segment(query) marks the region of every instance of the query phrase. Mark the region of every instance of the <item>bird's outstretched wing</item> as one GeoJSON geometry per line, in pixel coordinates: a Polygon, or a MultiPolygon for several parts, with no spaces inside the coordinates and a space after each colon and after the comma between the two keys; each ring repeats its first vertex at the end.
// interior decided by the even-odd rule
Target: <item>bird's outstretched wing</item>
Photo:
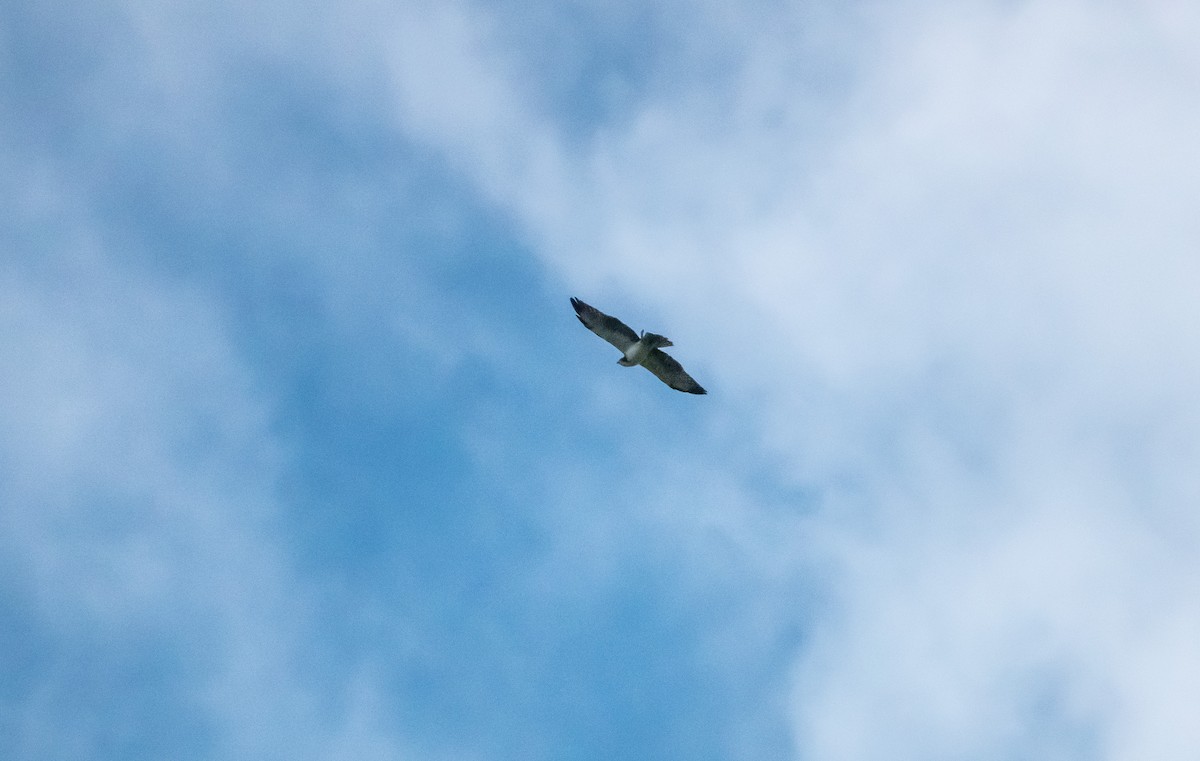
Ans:
{"type": "Polygon", "coordinates": [[[576,298],[572,297],[571,303],[575,310],[579,319],[587,328],[622,352],[640,339],[633,330],[618,319],[605,314],[576,298]]]}
{"type": "Polygon", "coordinates": [[[660,349],[654,349],[644,361],[642,365],[670,387],[683,392],[695,394],[706,394],[706,390],[697,383],[683,368],[680,363],[660,349]]]}

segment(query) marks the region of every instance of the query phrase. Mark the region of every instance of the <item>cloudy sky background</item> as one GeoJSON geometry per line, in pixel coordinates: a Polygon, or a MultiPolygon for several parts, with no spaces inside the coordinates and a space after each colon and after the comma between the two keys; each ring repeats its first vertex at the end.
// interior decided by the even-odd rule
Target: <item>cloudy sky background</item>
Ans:
{"type": "Polygon", "coordinates": [[[1183,2],[636,2],[588,0],[86,3],[13,0],[0,7],[0,610],[0,742],[14,759],[1192,759],[1200,743],[1200,140],[1200,12],[1183,2]],[[674,393],[582,329],[566,301],[571,294],[676,342],[674,353],[709,391],[707,398],[674,393]]]}

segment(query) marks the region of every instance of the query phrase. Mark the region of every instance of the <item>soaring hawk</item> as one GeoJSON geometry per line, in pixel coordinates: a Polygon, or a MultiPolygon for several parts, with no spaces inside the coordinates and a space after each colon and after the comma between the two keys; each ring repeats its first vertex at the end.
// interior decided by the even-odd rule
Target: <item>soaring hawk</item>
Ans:
{"type": "Polygon", "coordinates": [[[706,394],[705,390],[687,373],[679,363],[659,348],[673,346],[672,342],[662,335],[643,332],[638,334],[618,319],[605,314],[572,296],[571,302],[580,321],[590,330],[623,352],[623,357],[617,363],[628,368],[640,364],[673,389],[694,394],[706,394]]]}

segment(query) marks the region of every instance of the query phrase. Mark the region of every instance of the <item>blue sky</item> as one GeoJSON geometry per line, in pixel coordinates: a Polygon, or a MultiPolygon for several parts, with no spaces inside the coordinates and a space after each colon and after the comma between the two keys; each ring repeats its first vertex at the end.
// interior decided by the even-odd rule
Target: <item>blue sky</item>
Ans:
{"type": "Polygon", "coordinates": [[[1200,193],[1200,13],[1173,2],[564,2],[98,2],[79,4],[14,0],[0,12],[0,596],[0,742],[14,759],[1191,759],[1200,741],[1200,425],[1200,219],[1193,208],[1200,193]],[[673,351],[710,395],[676,394],[584,330],[569,309],[572,295],[676,342],[673,351]]]}

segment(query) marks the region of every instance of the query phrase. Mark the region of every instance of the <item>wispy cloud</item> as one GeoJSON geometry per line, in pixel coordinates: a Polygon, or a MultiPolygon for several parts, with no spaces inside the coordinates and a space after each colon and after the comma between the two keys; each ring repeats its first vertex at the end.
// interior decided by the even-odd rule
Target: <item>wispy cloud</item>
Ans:
{"type": "Polygon", "coordinates": [[[307,594],[275,532],[280,518],[279,480],[286,447],[271,431],[274,400],[258,387],[230,338],[230,325],[209,293],[186,282],[153,277],[119,264],[105,235],[52,177],[44,177],[41,202],[28,201],[6,232],[17,233],[43,213],[52,215],[67,233],[38,242],[5,261],[0,334],[3,338],[3,489],[5,636],[27,658],[4,667],[12,689],[4,699],[3,724],[9,751],[19,758],[149,756],[166,746],[193,757],[240,755],[292,758],[362,743],[389,758],[403,751],[394,734],[370,736],[360,695],[316,695],[303,661],[315,627],[307,594]]]}
{"type": "MultiPolygon", "coordinates": [[[[1168,2],[1129,8],[1082,3],[688,6],[357,2],[297,14],[275,3],[161,9],[138,3],[108,4],[58,39],[67,77],[19,45],[6,86],[4,198],[13,200],[0,297],[3,595],[12,602],[3,637],[28,656],[0,716],[24,757],[152,755],[156,733],[134,725],[144,711],[193,756],[484,757],[911,757],[1183,758],[1196,744],[1197,537],[1195,455],[1200,448],[1194,198],[1197,190],[1196,16],[1168,2]],[[713,392],[702,407],[637,385],[603,354],[575,348],[565,294],[580,289],[636,325],[669,333],[686,364],[713,392]]],[[[57,19],[31,7],[9,15],[44,38],[57,19]]]]}
{"type": "MultiPolygon", "coordinates": [[[[1162,682],[1160,712],[1128,707],[1152,698],[1141,655],[1176,640],[1163,632],[1195,631],[1190,585],[1198,560],[1176,537],[1196,535],[1187,513],[1197,494],[1180,452],[1196,452],[1195,221],[1182,200],[1195,195],[1195,59],[1180,45],[1179,25],[1195,22],[1150,5],[1145,10],[1079,4],[953,7],[908,3],[901,12],[862,11],[855,53],[832,57],[849,91],[823,100],[797,73],[790,81],[752,64],[733,73],[757,99],[689,92],[647,104],[638,116],[600,131],[593,142],[555,149],[553,120],[514,106],[520,90],[500,66],[479,79],[508,94],[496,121],[483,100],[464,130],[441,125],[464,150],[549,157],[537,169],[483,160],[480,181],[543,239],[546,262],[577,282],[616,286],[712,336],[703,353],[723,359],[709,368],[730,393],[759,393],[765,439],[798,462],[793,472],[829,506],[817,519],[858,538],[829,550],[838,557],[840,611],[809,623],[817,636],[812,648],[800,648],[795,725],[801,753],[856,758],[1014,752],[1054,753],[1065,757],[1134,757],[1152,751],[1180,758],[1194,738],[1169,707],[1196,700],[1183,679],[1162,682]],[[1146,589],[1179,589],[1145,611],[1146,589]]],[[[738,27],[711,30],[720,45],[751,48],[738,27]]],[[[786,50],[767,23],[753,29],[767,50],[786,50]]],[[[492,60],[477,38],[469,51],[476,62],[492,60]]],[[[1171,656],[1187,673],[1194,659],[1185,650],[1171,656]]],[[[801,43],[790,60],[798,73],[807,54],[801,43]]]]}

